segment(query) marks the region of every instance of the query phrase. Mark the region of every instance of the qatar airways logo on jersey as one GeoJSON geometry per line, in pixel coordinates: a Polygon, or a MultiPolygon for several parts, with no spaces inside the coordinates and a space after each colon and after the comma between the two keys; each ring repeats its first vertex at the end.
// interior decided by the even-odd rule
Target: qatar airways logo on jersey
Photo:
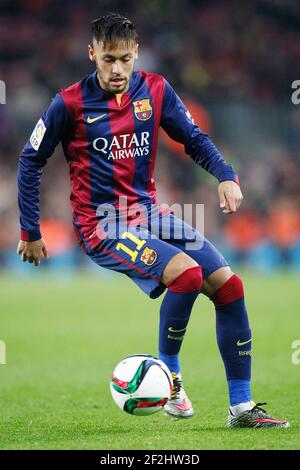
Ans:
{"type": "Polygon", "coordinates": [[[150,133],[148,132],[142,132],[139,134],[134,133],[132,134],[122,134],[117,136],[113,136],[111,142],[107,139],[103,137],[96,138],[93,142],[93,148],[97,151],[105,155],[108,160],[115,160],[132,158],[139,157],[148,156],[150,152],[150,145],[149,141],[150,133]]]}

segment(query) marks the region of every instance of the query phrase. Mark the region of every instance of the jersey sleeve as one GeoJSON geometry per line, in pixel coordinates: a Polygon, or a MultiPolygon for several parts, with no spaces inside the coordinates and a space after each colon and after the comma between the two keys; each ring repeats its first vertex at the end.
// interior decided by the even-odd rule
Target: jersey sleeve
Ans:
{"type": "Polygon", "coordinates": [[[48,109],[42,116],[37,123],[28,142],[27,142],[20,155],[18,169],[18,200],[20,216],[21,240],[30,241],[34,241],[41,238],[39,222],[40,214],[40,183],[43,170],[48,158],[52,155],[59,141],[63,140],[67,134],[69,126],[69,121],[67,109],[60,94],[57,94],[48,109]]]}
{"type": "Polygon", "coordinates": [[[168,82],[165,79],[165,85],[160,125],[172,139],[184,145],[186,153],[199,165],[205,170],[217,178],[219,182],[227,180],[232,180],[238,183],[238,177],[231,165],[226,162],[218,150],[205,133],[203,133],[195,123],[190,113],[168,82]]]}

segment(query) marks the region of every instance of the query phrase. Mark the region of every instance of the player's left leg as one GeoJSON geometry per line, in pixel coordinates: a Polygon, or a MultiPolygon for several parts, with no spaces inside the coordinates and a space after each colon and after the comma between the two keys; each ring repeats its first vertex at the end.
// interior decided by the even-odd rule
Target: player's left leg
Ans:
{"type": "Polygon", "coordinates": [[[259,405],[253,402],[250,385],[251,375],[251,346],[252,336],[245,304],[243,283],[241,278],[232,272],[227,265],[215,271],[203,281],[202,292],[211,299],[215,306],[216,314],[216,330],[218,347],[224,363],[228,385],[230,404],[228,422],[228,427],[289,427],[288,421],[276,419],[269,415],[259,405]]]}
{"type": "Polygon", "coordinates": [[[178,247],[196,261],[202,268],[203,281],[201,291],[214,302],[216,311],[216,325],[218,346],[224,363],[227,377],[230,400],[230,409],[228,423],[229,427],[288,427],[289,423],[285,420],[278,420],[269,415],[252,401],[250,385],[251,375],[251,332],[244,297],[244,292],[242,280],[232,272],[227,262],[219,252],[208,240],[204,238],[202,248],[189,244],[188,249],[183,241],[171,240],[172,245],[178,247]]]}
{"type": "Polygon", "coordinates": [[[250,328],[244,300],[244,293],[242,280],[227,266],[219,269],[205,279],[202,292],[212,300],[215,306],[216,314],[216,331],[218,347],[224,363],[228,385],[231,410],[239,409],[243,411],[252,407],[252,396],[250,388],[251,372],[251,344],[252,336],[250,328]]]}

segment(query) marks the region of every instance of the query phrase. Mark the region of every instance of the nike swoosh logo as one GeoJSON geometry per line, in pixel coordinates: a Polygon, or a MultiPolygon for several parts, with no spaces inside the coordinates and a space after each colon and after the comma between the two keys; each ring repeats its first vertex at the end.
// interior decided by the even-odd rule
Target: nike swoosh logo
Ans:
{"type": "Polygon", "coordinates": [[[169,331],[175,333],[183,332],[187,329],[186,328],[180,329],[174,329],[173,327],[169,327],[168,330],[169,331]]]}
{"type": "Polygon", "coordinates": [[[247,344],[251,342],[252,340],[252,338],[250,338],[250,339],[244,342],[240,342],[240,340],[238,340],[236,344],[238,345],[236,346],[242,346],[247,344]]]}
{"type": "Polygon", "coordinates": [[[99,116],[93,118],[89,116],[87,118],[87,123],[89,124],[93,123],[98,120],[105,116],[107,114],[103,114],[99,116]]]}

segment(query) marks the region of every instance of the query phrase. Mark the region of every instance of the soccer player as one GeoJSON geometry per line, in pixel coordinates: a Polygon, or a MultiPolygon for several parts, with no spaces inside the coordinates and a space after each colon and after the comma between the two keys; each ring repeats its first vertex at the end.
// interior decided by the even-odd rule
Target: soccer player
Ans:
{"type": "Polygon", "coordinates": [[[228,427],[289,427],[288,421],[274,418],[252,401],[250,385],[251,367],[251,334],[244,298],[242,278],[232,272],[226,260],[206,238],[172,213],[162,209],[157,201],[153,174],[160,126],[175,140],[184,144],[186,153],[201,167],[217,178],[220,207],[225,214],[235,213],[243,200],[237,175],[207,136],[195,124],[190,114],[169,83],[160,75],[133,70],[138,54],[138,38],[134,24],[122,15],[112,13],[92,21],[92,39],[88,49],[89,58],[96,65],[96,70],[81,80],[58,93],[39,121],[20,155],[18,177],[21,235],[17,250],[22,260],[39,265],[41,256],[48,257],[46,246],[39,228],[39,189],[43,168],[57,145],[61,140],[70,171],[71,187],[71,199],[74,229],[83,250],[98,265],[127,275],[152,299],[166,291],[160,310],[159,341],[159,358],[165,362],[172,373],[174,386],[171,398],[165,406],[166,414],[187,419],[193,415],[193,407],[183,388],[179,360],[179,352],[194,303],[200,292],[209,297],[215,307],[217,343],[224,363],[228,385],[230,404],[228,420],[228,427]]]}

